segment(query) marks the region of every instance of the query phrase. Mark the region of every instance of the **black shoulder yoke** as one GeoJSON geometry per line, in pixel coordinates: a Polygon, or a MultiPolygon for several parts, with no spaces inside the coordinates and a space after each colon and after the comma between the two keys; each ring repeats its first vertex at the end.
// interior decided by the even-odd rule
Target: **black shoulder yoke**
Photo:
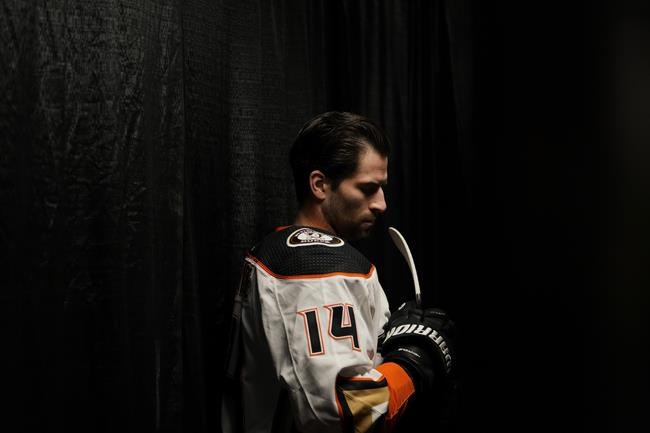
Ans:
{"type": "Polygon", "coordinates": [[[269,234],[257,245],[250,250],[250,255],[270,272],[280,277],[317,276],[334,273],[357,274],[364,276],[369,274],[373,267],[369,260],[351,245],[340,238],[323,230],[302,226],[291,226],[269,234]]]}

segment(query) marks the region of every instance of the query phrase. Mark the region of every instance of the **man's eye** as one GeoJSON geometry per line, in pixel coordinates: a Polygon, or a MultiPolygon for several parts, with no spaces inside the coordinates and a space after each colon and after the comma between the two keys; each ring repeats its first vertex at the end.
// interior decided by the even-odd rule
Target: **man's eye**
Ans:
{"type": "Polygon", "coordinates": [[[378,187],[376,186],[363,186],[359,189],[366,195],[371,195],[375,193],[378,189],[378,187]]]}

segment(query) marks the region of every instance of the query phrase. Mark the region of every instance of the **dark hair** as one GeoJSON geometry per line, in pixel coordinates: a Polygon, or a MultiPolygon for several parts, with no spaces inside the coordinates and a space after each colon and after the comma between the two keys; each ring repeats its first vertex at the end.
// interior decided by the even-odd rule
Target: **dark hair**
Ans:
{"type": "Polygon", "coordinates": [[[315,170],[320,170],[332,181],[333,189],[337,188],[341,181],[350,176],[357,170],[359,154],[367,145],[383,156],[388,157],[390,152],[390,141],[385,132],[377,125],[369,119],[361,115],[347,112],[330,111],[318,115],[306,123],[299,132],[292,146],[290,153],[290,161],[294,177],[296,193],[299,204],[303,204],[309,196],[310,189],[308,180],[311,172],[315,170]]]}

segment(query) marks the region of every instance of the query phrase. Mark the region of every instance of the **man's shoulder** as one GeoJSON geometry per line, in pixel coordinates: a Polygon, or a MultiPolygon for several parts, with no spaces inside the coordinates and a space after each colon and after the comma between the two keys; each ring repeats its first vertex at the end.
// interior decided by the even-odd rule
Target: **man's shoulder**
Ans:
{"type": "Polygon", "coordinates": [[[335,235],[319,229],[302,226],[289,226],[278,230],[268,235],[250,251],[251,258],[273,275],[280,278],[322,277],[334,274],[348,274],[352,276],[368,276],[372,273],[373,267],[372,263],[355,248],[343,239],[335,235]]]}

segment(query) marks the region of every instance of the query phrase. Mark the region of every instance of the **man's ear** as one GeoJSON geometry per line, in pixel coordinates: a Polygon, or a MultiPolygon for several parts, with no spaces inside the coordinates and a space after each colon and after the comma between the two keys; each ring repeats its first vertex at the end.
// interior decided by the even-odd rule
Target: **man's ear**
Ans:
{"type": "Polygon", "coordinates": [[[309,181],[310,189],[315,198],[322,201],[326,198],[326,192],[329,187],[327,179],[323,172],[319,170],[315,170],[310,173],[309,177],[309,181]]]}

